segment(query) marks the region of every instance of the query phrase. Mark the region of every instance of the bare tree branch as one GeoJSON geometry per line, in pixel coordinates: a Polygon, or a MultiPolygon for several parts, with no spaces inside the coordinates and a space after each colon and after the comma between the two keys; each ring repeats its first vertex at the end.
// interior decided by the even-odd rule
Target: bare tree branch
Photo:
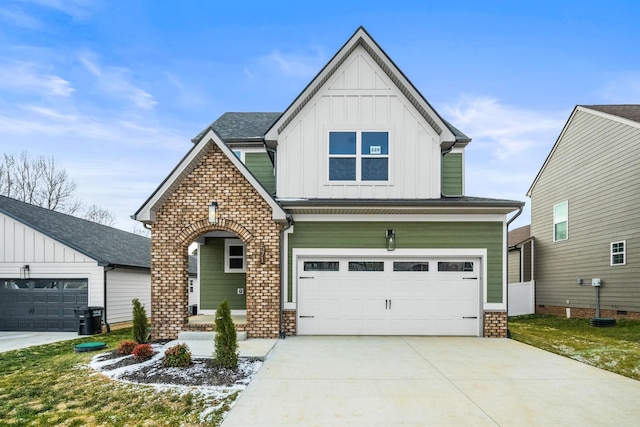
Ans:
{"type": "MultiPolygon", "coordinates": [[[[74,215],[80,214],[84,209],[83,203],[75,198],[75,193],[78,185],[68,175],[66,170],[58,165],[53,157],[46,158],[42,156],[32,159],[25,150],[18,155],[5,153],[0,159],[0,195],[12,198],[52,210],[74,215]]],[[[106,225],[111,226],[115,223],[115,218],[111,212],[96,205],[92,205],[80,216],[86,219],[106,225]]]]}

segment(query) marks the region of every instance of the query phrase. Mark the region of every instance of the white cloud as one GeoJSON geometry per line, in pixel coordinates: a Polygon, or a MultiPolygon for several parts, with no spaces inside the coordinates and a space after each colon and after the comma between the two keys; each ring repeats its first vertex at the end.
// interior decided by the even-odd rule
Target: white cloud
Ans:
{"type": "MultiPolygon", "coordinates": [[[[560,133],[571,111],[544,111],[503,104],[497,99],[489,97],[464,95],[439,110],[444,117],[473,139],[465,153],[465,169],[466,195],[524,201],[528,203],[526,193],[560,133]]],[[[517,219],[512,228],[530,223],[530,208],[527,203],[523,214],[517,219]]]]}
{"type": "Polygon", "coordinates": [[[57,75],[47,73],[42,71],[40,66],[36,64],[28,62],[6,62],[0,65],[0,87],[10,90],[16,91],[16,90],[48,95],[67,97],[75,91],[70,82],[57,75]]]}
{"type": "Polygon", "coordinates": [[[604,98],[607,103],[618,104],[636,104],[640,103],[640,75],[632,74],[627,74],[625,75],[621,75],[606,83],[603,88],[599,90],[600,95],[604,98]]]}
{"type": "Polygon", "coordinates": [[[136,107],[142,109],[150,109],[154,108],[157,102],[151,94],[138,87],[131,82],[130,70],[122,67],[100,67],[92,57],[95,56],[89,53],[80,55],[79,60],[89,72],[96,77],[100,89],[107,95],[118,95],[126,99],[136,107]]]}
{"type": "MultiPolygon", "coordinates": [[[[305,54],[283,53],[275,49],[271,53],[258,59],[260,66],[265,67],[270,70],[285,77],[297,79],[310,79],[320,70],[326,61],[325,57],[322,53],[320,49],[312,49],[315,51],[311,54],[305,54]]],[[[254,74],[251,69],[245,69],[245,74],[249,76],[254,74]]]]}
{"type": "Polygon", "coordinates": [[[96,6],[97,2],[94,0],[20,0],[24,3],[30,3],[56,10],[71,16],[75,19],[83,19],[89,16],[92,8],[96,6]]]}
{"type": "Polygon", "coordinates": [[[17,7],[13,6],[0,8],[0,19],[4,21],[12,24],[19,27],[31,29],[33,30],[40,29],[43,27],[42,23],[25,12],[17,7]]]}
{"type": "Polygon", "coordinates": [[[538,146],[541,140],[547,140],[549,136],[560,129],[568,116],[554,112],[543,112],[501,104],[497,99],[489,97],[463,95],[453,103],[446,106],[443,110],[444,116],[474,140],[474,144],[480,145],[483,149],[491,151],[496,158],[504,160],[538,146]]]}

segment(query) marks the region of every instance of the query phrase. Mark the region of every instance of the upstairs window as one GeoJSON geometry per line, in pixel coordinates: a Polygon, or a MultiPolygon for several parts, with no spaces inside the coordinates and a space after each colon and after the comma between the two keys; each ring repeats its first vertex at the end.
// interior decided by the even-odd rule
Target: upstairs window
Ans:
{"type": "Polygon", "coordinates": [[[611,242],[610,263],[611,266],[618,265],[626,265],[626,241],[619,241],[617,242],[611,242]]]}
{"type": "Polygon", "coordinates": [[[389,181],[389,133],[378,131],[341,131],[329,133],[329,181],[389,181]]]}
{"type": "Polygon", "coordinates": [[[553,237],[555,242],[569,239],[568,238],[568,202],[566,201],[555,205],[553,209],[553,215],[554,233],[553,237]]]}
{"type": "Polygon", "coordinates": [[[246,255],[245,246],[240,239],[225,239],[225,273],[246,273],[246,255]]]}

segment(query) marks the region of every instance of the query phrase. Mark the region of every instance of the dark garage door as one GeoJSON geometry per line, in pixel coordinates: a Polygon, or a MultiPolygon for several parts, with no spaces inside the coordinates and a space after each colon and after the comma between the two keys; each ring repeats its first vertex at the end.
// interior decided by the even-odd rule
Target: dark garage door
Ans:
{"type": "Polygon", "coordinates": [[[86,306],[88,301],[88,279],[57,279],[0,279],[0,330],[7,331],[77,331],[74,309],[79,306],[86,306]]]}

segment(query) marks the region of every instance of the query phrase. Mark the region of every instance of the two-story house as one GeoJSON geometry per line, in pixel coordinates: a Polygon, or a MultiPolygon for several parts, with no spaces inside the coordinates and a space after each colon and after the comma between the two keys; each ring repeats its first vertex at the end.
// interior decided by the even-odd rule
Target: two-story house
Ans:
{"type": "Polygon", "coordinates": [[[469,138],[441,117],[365,30],[360,27],[283,113],[226,113],[194,139],[194,146],[133,217],[149,225],[152,232],[152,318],[155,338],[174,338],[187,322],[187,247],[194,241],[200,242],[200,309],[213,310],[226,298],[233,309],[247,314],[246,330],[252,337],[275,337],[281,334],[437,335],[506,336],[507,215],[522,208],[523,202],[464,196],[464,157],[469,138]]]}
{"type": "Polygon", "coordinates": [[[578,105],[573,111],[528,192],[532,204],[531,235],[535,237],[536,313],[581,317],[640,318],[640,280],[638,276],[640,241],[639,228],[640,210],[636,202],[640,196],[640,105],[578,105]]]}

